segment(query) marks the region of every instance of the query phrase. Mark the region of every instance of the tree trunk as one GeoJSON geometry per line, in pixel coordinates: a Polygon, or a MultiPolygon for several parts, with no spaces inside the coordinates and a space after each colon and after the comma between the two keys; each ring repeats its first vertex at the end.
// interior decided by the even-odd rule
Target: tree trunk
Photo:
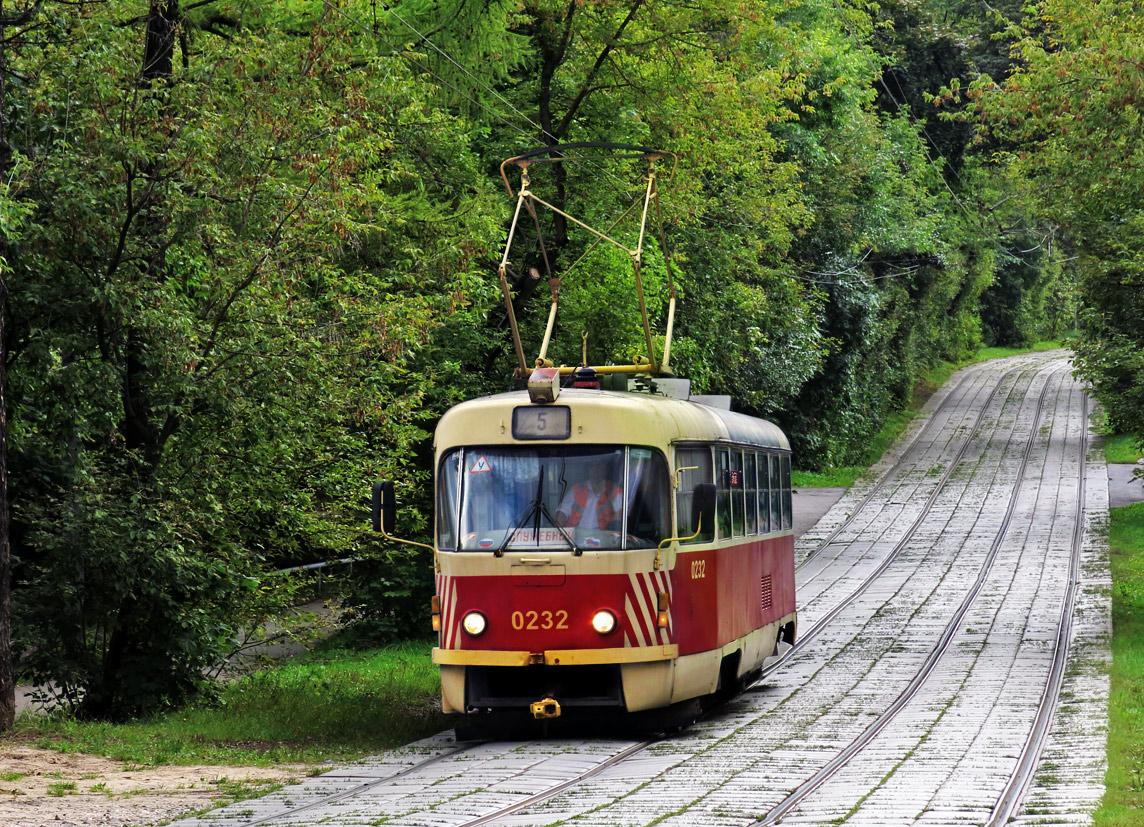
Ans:
{"type": "MultiPolygon", "coordinates": [[[[15,714],[15,689],[12,644],[12,628],[10,530],[7,485],[6,443],[7,431],[6,408],[6,346],[7,283],[4,263],[0,262],[0,732],[13,727],[15,714]]],[[[0,23],[0,177],[6,177],[9,155],[5,129],[4,101],[7,66],[4,48],[5,26],[0,23]]],[[[8,241],[0,236],[0,258],[6,259],[8,241]]],[[[3,20],[3,2],[0,0],[0,20],[3,20]]]]}
{"type": "Polygon", "coordinates": [[[142,71],[142,76],[146,81],[169,78],[172,74],[174,47],[180,13],[177,0],[151,0],[147,21],[142,71]]]}
{"type": "MultiPolygon", "coordinates": [[[[15,690],[12,643],[12,628],[10,534],[8,498],[6,452],[7,448],[6,389],[6,366],[7,350],[4,343],[6,338],[7,283],[3,265],[0,265],[0,731],[10,729],[14,723],[15,711],[15,690]]],[[[0,255],[7,248],[7,243],[0,243],[0,255]]],[[[2,76],[3,60],[0,56],[0,76],[2,76]]],[[[0,127],[0,144],[3,140],[2,127],[0,127]]]]}
{"type": "MultiPolygon", "coordinates": [[[[564,137],[562,129],[555,125],[552,108],[553,84],[556,73],[563,63],[566,55],[568,36],[575,11],[575,3],[568,10],[564,28],[557,27],[556,21],[540,19],[534,29],[533,42],[541,56],[537,106],[541,129],[539,137],[542,145],[552,146],[560,144],[564,137]]],[[[550,261],[555,261],[568,243],[567,220],[559,213],[553,213],[553,231],[549,240],[550,261]]],[[[566,210],[566,195],[567,173],[563,163],[552,164],[555,181],[555,192],[552,203],[561,210],[566,210]]]]}

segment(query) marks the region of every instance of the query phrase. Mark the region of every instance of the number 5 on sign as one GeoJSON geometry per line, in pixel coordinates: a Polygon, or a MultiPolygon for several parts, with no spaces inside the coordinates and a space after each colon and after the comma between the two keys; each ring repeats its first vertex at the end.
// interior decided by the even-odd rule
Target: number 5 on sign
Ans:
{"type": "Polygon", "coordinates": [[[570,417],[570,408],[563,406],[521,406],[513,409],[512,432],[515,439],[567,439],[571,436],[570,417]]]}

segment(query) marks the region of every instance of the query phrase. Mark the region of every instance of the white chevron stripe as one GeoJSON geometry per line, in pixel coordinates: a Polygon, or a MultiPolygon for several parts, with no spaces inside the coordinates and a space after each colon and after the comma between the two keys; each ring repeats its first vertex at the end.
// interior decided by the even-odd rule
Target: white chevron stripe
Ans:
{"type": "Polygon", "coordinates": [[[459,633],[459,618],[456,617],[456,578],[448,578],[448,582],[446,590],[448,610],[448,641],[447,648],[454,648],[457,646],[459,633]]]}
{"type": "Polygon", "coordinates": [[[650,610],[651,630],[651,636],[653,641],[658,634],[660,644],[667,645],[666,630],[658,628],[658,594],[665,589],[662,584],[662,572],[649,572],[640,574],[641,581],[650,610]]]}
{"type": "Polygon", "coordinates": [[[656,572],[639,574],[641,591],[648,605],[648,615],[650,634],[649,636],[654,643],[660,632],[658,625],[658,592],[656,586],[656,572]]]}
{"type": "Polygon", "coordinates": [[[633,591],[641,613],[645,631],[649,640],[649,645],[655,645],[656,641],[655,621],[655,607],[647,591],[646,574],[640,573],[631,576],[633,591]]]}
{"type": "Polygon", "coordinates": [[[646,646],[645,638],[641,623],[636,615],[629,595],[625,595],[625,612],[629,626],[632,630],[635,636],[637,645],[641,647],[646,646]]]}
{"type": "Polygon", "coordinates": [[[441,587],[438,592],[441,604],[441,644],[443,648],[449,648],[451,608],[449,604],[448,593],[450,579],[443,577],[441,587]]]}
{"type": "Polygon", "coordinates": [[[448,625],[449,611],[447,595],[448,583],[449,578],[444,575],[437,575],[437,595],[439,599],[440,618],[439,641],[439,645],[443,648],[448,648],[448,625]]]}
{"type": "Polygon", "coordinates": [[[632,589],[637,601],[642,619],[642,629],[646,634],[649,644],[654,644],[656,626],[654,616],[649,608],[644,585],[638,575],[632,574],[630,578],[632,589]]]}

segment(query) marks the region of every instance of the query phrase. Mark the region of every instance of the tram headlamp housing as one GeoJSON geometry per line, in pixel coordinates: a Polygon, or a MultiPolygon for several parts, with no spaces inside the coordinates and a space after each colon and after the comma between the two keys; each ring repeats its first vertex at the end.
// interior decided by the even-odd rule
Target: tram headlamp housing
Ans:
{"type": "Polygon", "coordinates": [[[601,609],[594,614],[591,621],[593,627],[599,634],[604,635],[609,634],[615,630],[617,623],[615,615],[610,611],[606,609],[601,609]]]}
{"type": "Polygon", "coordinates": [[[477,638],[487,630],[487,619],[480,611],[470,611],[463,616],[462,623],[463,629],[470,635],[477,638]]]}
{"type": "Polygon", "coordinates": [[[531,402],[539,404],[549,404],[555,401],[560,391],[560,377],[558,368],[546,367],[537,367],[528,378],[527,387],[531,402]]]}

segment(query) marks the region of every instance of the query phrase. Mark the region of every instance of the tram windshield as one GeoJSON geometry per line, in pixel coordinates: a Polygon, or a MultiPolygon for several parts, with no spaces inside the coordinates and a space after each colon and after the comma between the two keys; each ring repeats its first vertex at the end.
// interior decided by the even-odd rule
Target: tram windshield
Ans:
{"type": "Polygon", "coordinates": [[[601,551],[652,548],[669,535],[668,469],[662,453],[647,448],[600,446],[555,447],[477,446],[456,449],[443,456],[438,483],[438,544],[442,550],[483,551],[523,550],[540,548],[601,551]]]}

